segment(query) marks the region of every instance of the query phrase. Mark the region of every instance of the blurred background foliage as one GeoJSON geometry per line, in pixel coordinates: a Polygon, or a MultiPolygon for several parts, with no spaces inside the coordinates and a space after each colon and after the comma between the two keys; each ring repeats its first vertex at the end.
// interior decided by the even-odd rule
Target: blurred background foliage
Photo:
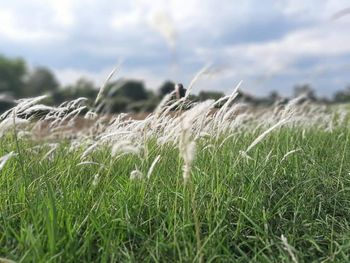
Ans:
{"type": "MultiPolygon", "coordinates": [[[[6,110],[14,105],[16,99],[27,97],[31,97],[48,94],[49,96],[45,103],[49,105],[58,105],[66,101],[82,97],[88,98],[91,105],[94,101],[98,92],[99,87],[91,81],[83,78],[79,79],[76,83],[66,86],[61,86],[53,72],[44,67],[29,68],[24,60],[20,58],[10,58],[0,55],[0,113],[6,110]]],[[[105,104],[109,111],[113,113],[124,112],[149,112],[153,110],[164,96],[175,90],[175,83],[169,80],[165,81],[160,87],[153,87],[147,90],[143,81],[128,79],[118,79],[120,80],[110,82],[106,88],[105,104]]],[[[303,95],[315,102],[322,103],[345,103],[350,102],[350,86],[335,93],[332,98],[318,98],[313,88],[307,84],[295,85],[294,92],[294,97],[303,95]]],[[[238,100],[255,105],[261,105],[265,106],[272,105],[280,101],[286,100],[275,91],[264,97],[255,97],[251,95],[240,92],[238,100]]],[[[191,95],[190,99],[194,101],[204,101],[210,99],[216,100],[225,95],[223,93],[215,91],[201,91],[196,95],[191,95]]]]}

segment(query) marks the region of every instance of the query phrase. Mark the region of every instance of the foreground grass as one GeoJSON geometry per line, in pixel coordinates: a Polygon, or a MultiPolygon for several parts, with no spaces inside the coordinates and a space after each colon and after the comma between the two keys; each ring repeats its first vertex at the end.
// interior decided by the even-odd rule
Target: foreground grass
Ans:
{"type": "MultiPolygon", "coordinates": [[[[23,262],[84,262],[88,261],[117,262],[190,262],[195,261],[222,262],[319,262],[323,260],[331,262],[344,262],[350,260],[350,161],[349,130],[337,128],[333,133],[316,130],[305,131],[285,128],[273,133],[250,153],[253,159],[249,161],[239,156],[239,151],[245,149],[258,134],[242,134],[228,139],[225,143],[205,140],[198,145],[197,156],[192,172],[192,181],[184,186],[182,178],[182,164],[176,149],[170,146],[160,148],[150,141],[147,159],[128,156],[115,160],[111,159],[108,150],[101,150],[93,154],[91,160],[103,164],[105,168],[95,165],[79,165],[81,152],[69,152],[64,142],[52,159],[44,157],[48,149],[44,149],[35,154],[29,150],[34,144],[29,141],[19,141],[20,154],[9,161],[0,173],[0,257],[23,262]],[[146,174],[151,163],[159,153],[161,158],[149,180],[129,180],[130,173],[136,166],[146,174]],[[283,160],[285,153],[301,148],[283,160]],[[286,242],[282,242],[281,235],[286,237],[286,242]],[[211,143],[212,147],[204,147],[211,143]]],[[[0,140],[0,156],[11,151],[19,152],[13,140],[8,138],[0,140]]]]}

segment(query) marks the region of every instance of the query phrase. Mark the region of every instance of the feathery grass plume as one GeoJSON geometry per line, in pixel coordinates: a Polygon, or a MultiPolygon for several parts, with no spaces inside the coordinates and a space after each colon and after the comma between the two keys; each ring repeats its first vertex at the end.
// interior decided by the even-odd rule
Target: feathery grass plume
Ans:
{"type": "Polygon", "coordinates": [[[225,101],[227,101],[230,97],[230,95],[229,95],[222,97],[214,102],[210,109],[208,111],[206,117],[209,117],[210,114],[213,109],[215,109],[215,107],[219,105],[225,101]]]}
{"type": "Polygon", "coordinates": [[[233,116],[234,116],[236,120],[236,118],[241,115],[248,114],[249,110],[249,105],[248,105],[245,103],[236,103],[236,104],[231,106],[231,109],[227,110],[225,114],[224,113],[222,117],[222,121],[223,123],[227,122],[230,123],[232,122],[228,120],[233,116]]]}
{"type": "Polygon", "coordinates": [[[201,132],[200,132],[198,137],[203,137],[201,138],[206,137],[210,138],[211,134],[207,132],[203,132],[205,131],[201,132]]]}
{"type": "Polygon", "coordinates": [[[157,136],[157,145],[161,145],[160,146],[164,145],[168,143],[175,142],[175,138],[177,138],[177,134],[178,134],[177,128],[172,129],[171,131],[171,128],[168,132],[164,132],[162,135],[157,136]]]}
{"type": "Polygon", "coordinates": [[[43,99],[47,98],[47,95],[43,95],[41,96],[30,98],[28,98],[16,100],[17,106],[15,107],[17,112],[19,112],[23,111],[28,108],[34,105],[40,101],[45,100],[43,99]]]}
{"type": "Polygon", "coordinates": [[[282,116],[280,117],[285,118],[287,116],[292,116],[290,115],[295,114],[297,109],[301,108],[301,106],[297,107],[298,105],[299,104],[308,99],[307,98],[307,97],[303,95],[302,95],[298,97],[293,99],[286,105],[284,111],[283,109],[282,116]]]}
{"type": "Polygon", "coordinates": [[[99,174],[95,174],[93,178],[92,185],[94,187],[96,187],[98,185],[100,177],[99,178],[99,174]]]}
{"type": "Polygon", "coordinates": [[[212,144],[209,144],[205,146],[202,150],[204,151],[208,149],[216,149],[216,146],[212,144]]]}
{"type": "Polygon", "coordinates": [[[130,154],[139,155],[141,151],[141,146],[137,146],[135,145],[130,141],[119,141],[112,146],[111,152],[111,156],[114,157],[118,155],[119,154],[130,154]]]}
{"type": "Polygon", "coordinates": [[[4,120],[0,123],[0,138],[2,137],[16,126],[18,128],[23,128],[30,123],[28,122],[30,121],[21,118],[15,117],[11,118],[8,118],[4,120]]]}
{"type": "Polygon", "coordinates": [[[41,162],[42,162],[47,159],[51,162],[54,157],[54,152],[58,149],[59,145],[58,143],[53,143],[55,144],[49,144],[50,149],[51,148],[44,156],[40,161],[41,162]]]}
{"type": "Polygon", "coordinates": [[[106,79],[103,84],[100,88],[95,101],[95,105],[97,106],[101,99],[104,94],[106,88],[109,81],[120,68],[122,63],[120,61],[117,65],[111,72],[106,79]]]}
{"type": "Polygon", "coordinates": [[[265,164],[267,164],[271,157],[273,150],[274,149],[271,149],[265,159],[265,164]]]}
{"type": "Polygon", "coordinates": [[[281,236],[281,240],[285,250],[287,251],[291,258],[294,263],[298,263],[297,257],[295,255],[293,251],[294,250],[295,250],[288,242],[286,237],[282,234],[281,236]]]}
{"type": "Polygon", "coordinates": [[[110,139],[110,137],[112,137],[116,138],[121,135],[130,135],[130,131],[119,131],[117,130],[116,132],[112,132],[104,134],[101,135],[96,138],[102,141],[106,141],[110,139]]]}
{"type": "Polygon", "coordinates": [[[77,166],[90,165],[96,165],[100,166],[101,164],[96,162],[90,161],[83,161],[85,162],[81,162],[77,164],[77,166]]]}
{"type": "Polygon", "coordinates": [[[208,100],[197,104],[191,109],[186,112],[181,116],[179,117],[181,120],[182,128],[186,130],[190,129],[193,125],[194,120],[195,121],[199,119],[198,118],[204,115],[205,115],[208,110],[212,106],[213,102],[212,100],[208,100]]]}
{"type": "Polygon", "coordinates": [[[44,117],[51,112],[55,111],[57,109],[54,107],[48,106],[40,104],[35,105],[31,106],[30,107],[22,111],[22,114],[26,116],[30,116],[36,113],[40,112],[44,115],[46,115],[42,117],[44,117]]]}
{"type": "Polygon", "coordinates": [[[207,129],[208,122],[209,124],[211,120],[211,118],[209,117],[207,117],[207,115],[211,108],[214,102],[214,100],[206,100],[207,108],[204,108],[201,114],[199,115],[195,124],[194,139],[196,141],[204,135],[208,133],[209,129],[207,129]]]}
{"type": "Polygon", "coordinates": [[[60,121],[59,125],[61,125],[67,120],[74,120],[80,113],[82,111],[87,108],[86,106],[82,106],[78,108],[69,113],[63,118],[60,121]]]}
{"type": "Polygon", "coordinates": [[[231,95],[227,97],[226,101],[221,107],[213,116],[213,123],[214,129],[218,130],[217,131],[216,136],[217,140],[221,134],[225,132],[229,127],[231,125],[230,122],[226,122],[225,116],[227,119],[233,111],[234,110],[228,110],[229,107],[232,103],[235,98],[239,95],[238,91],[242,83],[242,81],[240,81],[233,91],[231,95]]]}
{"type": "Polygon", "coordinates": [[[84,119],[91,120],[95,120],[98,116],[95,112],[91,111],[89,111],[85,114],[84,119]]]}
{"type": "Polygon", "coordinates": [[[205,114],[212,104],[211,100],[206,102],[200,103],[190,110],[184,114],[181,118],[181,132],[179,140],[179,152],[184,161],[183,172],[183,178],[185,183],[189,182],[192,164],[194,160],[195,156],[196,145],[195,141],[191,139],[192,134],[191,130],[193,126],[194,121],[200,116],[205,114]]]}
{"type": "Polygon", "coordinates": [[[215,102],[212,106],[213,108],[219,105],[223,102],[228,100],[232,95],[227,95],[225,96],[224,96],[220,98],[216,101],[215,102]]]}
{"type": "Polygon", "coordinates": [[[223,140],[222,141],[218,147],[219,148],[223,147],[228,140],[235,136],[237,136],[237,134],[235,133],[233,133],[228,136],[223,140]]]}
{"type": "Polygon", "coordinates": [[[0,171],[2,170],[9,159],[16,155],[16,153],[12,152],[9,153],[0,158],[0,171]]]}
{"type": "Polygon", "coordinates": [[[235,88],[231,94],[228,98],[226,102],[221,108],[218,112],[217,115],[219,117],[220,117],[225,113],[227,109],[233,101],[239,94],[239,89],[241,86],[243,82],[242,79],[236,86],[235,88]]]}
{"type": "Polygon", "coordinates": [[[194,141],[191,141],[186,137],[184,135],[180,141],[180,149],[181,155],[184,161],[183,172],[183,178],[185,183],[186,183],[190,180],[190,176],[192,165],[193,162],[195,157],[196,151],[196,145],[194,141]]]}
{"type": "Polygon", "coordinates": [[[136,169],[134,170],[130,173],[130,180],[142,180],[143,178],[143,174],[140,170],[136,169]]]}
{"type": "Polygon", "coordinates": [[[188,97],[191,93],[192,89],[194,85],[200,78],[200,77],[206,73],[207,73],[211,66],[210,64],[207,65],[203,67],[203,68],[199,70],[190,83],[187,90],[186,91],[184,98],[185,99],[189,98],[188,97]]]}
{"type": "Polygon", "coordinates": [[[86,103],[88,100],[89,99],[85,97],[82,97],[78,98],[68,103],[68,108],[77,108],[82,106],[82,103],[86,104],[86,103]]]}
{"type": "Polygon", "coordinates": [[[12,108],[6,111],[0,115],[0,122],[1,122],[8,118],[13,114],[10,113],[13,113],[14,109],[15,108],[12,108]]]}
{"type": "Polygon", "coordinates": [[[165,108],[163,112],[162,111],[162,116],[160,117],[163,117],[169,114],[170,111],[174,109],[178,108],[179,105],[181,105],[180,108],[181,111],[181,106],[184,106],[185,100],[185,98],[180,98],[182,99],[176,100],[171,104],[166,107],[165,108]]]}
{"type": "Polygon", "coordinates": [[[297,148],[299,149],[295,149],[290,151],[285,154],[281,160],[281,162],[282,162],[288,158],[288,156],[289,156],[297,152],[301,151],[301,148],[297,148]]]}
{"type": "Polygon", "coordinates": [[[100,142],[96,142],[94,143],[87,148],[82,154],[80,158],[82,160],[83,160],[90,154],[95,151],[98,146],[100,146],[100,142]]]}
{"type": "Polygon", "coordinates": [[[154,160],[151,165],[148,171],[147,176],[148,180],[150,178],[155,166],[160,159],[160,155],[158,155],[154,160]]]}
{"type": "Polygon", "coordinates": [[[280,121],[268,129],[255,139],[251,144],[243,153],[245,153],[246,156],[248,152],[258,144],[274,130],[279,127],[286,123],[290,120],[290,118],[286,118],[281,120],[280,121]]]}
{"type": "Polygon", "coordinates": [[[0,121],[2,121],[6,119],[7,118],[15,116],[16,117],[21,114],[26,110],[40,101],[48,97],[45,95],[43,96],[41,96],[32,98],[20,99],[14,102],[18,104],[16,106],[10,109],[3,113],[0,117],[0,121]]]}
{"type": "Polygon", "coordinates": [[[248,160],[253,160],[253,158],[252,157],[248,155],[246,151],[239,151],[239,154],[243,157],[248,160]]]}

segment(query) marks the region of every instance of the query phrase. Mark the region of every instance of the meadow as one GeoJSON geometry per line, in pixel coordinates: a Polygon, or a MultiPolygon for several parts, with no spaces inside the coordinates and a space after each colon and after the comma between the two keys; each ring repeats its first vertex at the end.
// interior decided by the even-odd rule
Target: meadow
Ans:
{"type": "Polygon", "coordinates": [[[0,212],[0,261],[9,262],[210,262],[348,262],[350,253],[350,168],[349,123],[347,110],[341,108],[333,109],[302,102],[299,98],[277,108],[252,111],[249,106],[234,102],[238,90],[216,102],[211,101],[190,105],[189,110],[177,115],[168,114],[176,107],[181,107],[187,103],[187,95],[181,100],[172,100],[170,96],[165,97],[156,111],[143,120],[134,120],[123,114],[108,119],[89,110],[84,116],[94,124],[78,130],[73,126],[84,106],[84,99],[79,99],[48,110],[45,116],[29,120],[23,117],[45,106],[38,104],[43,97],[21,100],[16,107],[3,115],[0,125],[0,212]],[[218,110],[212,111],[219,102],[223,104],[218,110]]]}

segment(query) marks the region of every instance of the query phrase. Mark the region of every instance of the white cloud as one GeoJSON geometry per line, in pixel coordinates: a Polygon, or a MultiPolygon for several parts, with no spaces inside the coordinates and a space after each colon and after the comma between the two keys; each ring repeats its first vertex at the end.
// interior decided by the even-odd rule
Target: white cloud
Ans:
{"type": "MultiPolygon", "coordinates": [[[[55,71],[63,83],[71,83],[81,76],[87,76],[99,83],[108,75],[112,61],[125,58],[126,62],[139,58],[132,66],[125,66],[125,76],[145,79],[150,86],[156,86],[165,78],[175,76],[182,80],[188,81],[199,67],[207,62],[216,61],[231,66],[216,75],[216,79],[222,78],[232,83],[242,79],[248,80],[265,76],[269,77],[281,74],[302,74],[305,70],[298,67],[297,62],[306,58],[321,58],[320,66],[327,64],[327,58],[350,55],[350,37],[346,28],[350,28],[349,17],[345,17],[337,21],[329,21],[332,15],[342,9],[349,7],[348,0],[284,0],[278,1],[268,0],[264,1],[252,0],[241,1],[237,0],[152,0],[111,1],[107,0],[25,0],[0,1],[0,39],[8,44],[10,50],[12,42],[25,47],[34,43],[37,55],[40,45],[45,44],[49,51],[59,55],[51,57],[49,53],[46,60],[55,59],[64,53],[64,57],[55,71]],[[238,42],[235,35],[236,30],[244,30],[252,24],[262,23],[272,17],[284,19],[289,23],[298,25],[291,29],[287,27],[282,35],[254,41],[254,31],[249,42],[238,42]],[[172,72],[171,66],[176,59],[179,70],[176,74],[172,72]],[[72,64],[79,65],[73,69],[72,64]],[[93,65],[93,59],[98,61],[93,65]],[[73,61],[82,60],[77,63],[73,61]],[[62,69],[64,62],[66,66],[62,69]]],[[[56,65],[53,60],[50,65],[56,65]]],[[[275,31],[273,25],[270,30],[275,31]]]]}
{"type": "Polygon", "coordinates": [[[277,2],[276,1],[276,6],[286,15],[294,17],[305,20],[320,21],[326,21],[330,19],[333,14],[345,8],[349,7],[349,0],[324,0],[321,2],[318,0],[308,0],[304,1],[300,0],[299,1],[293,0],[282,0],[277,2]]]}
{"type": "Polygon", "coordinates": [[[276,73],[288,69],[301,59],[316,57],[324,58],[334,56],[340,56],[350,54],[350,35],[346,33],[350,23],[345,22],[343,23],[331,23],[320,26],[308,28],[289,33],[284,38],[260,43],[246,43],[224,47],[219,50],[214,50],[210,48],[198,49],[198,55],[202,55],[213,60],[217,56],[225,57],[237,65],[238,71],[245,75],[253,75],[262,72],[276,73]]]}
{"type": "Polygon", "coordinates": [[[73,25],[75,16],[74,13],[72,1],[66,0],[49,0],[44,3],[39,0],[22,1],[16,0],[11,1],[2,1],[0,4],[0,36],[4,39],[17,43],[30,44],[34,43],[38,45],[50,43],[60,40],[64,40],[67,36],[68,31],[73,25]]]}
{"type": "Polygon", "coordinates": [[[111,20],[112,27],[116,29],[117,30],[124,30],[127,28],[134,28],[138,26],[142,21],[142,19],[141,15],[138,10],[134,10],[130,12],[125,14],[121,13],[118,12],[114,14],[111,20]]]}
{"type": "Polygon", "coordinates": [[[53,14],[54,12],[53,22],[59,26],[60,27],[68,28],[72,27],[74,23],[76,18],[75,13],[75,4],[73,3],[78,3],[70,0],[69,0],[50,0],[47,2],[51,7],[53,14]]]}
{"type": "Polygon", "coordinates": [[[29,29],[22,26],[15,18],[14,12],[7,10],[0,10],[0,35],[2,35],[2,38],[6,38],[16,42],[27,42],[31,43],[39,41],[43,41],[40,43],[56,40],[61,40],[64,36],[57,32],[52,32],[48,29],[36,28],[34,27],[29,29]]]}

